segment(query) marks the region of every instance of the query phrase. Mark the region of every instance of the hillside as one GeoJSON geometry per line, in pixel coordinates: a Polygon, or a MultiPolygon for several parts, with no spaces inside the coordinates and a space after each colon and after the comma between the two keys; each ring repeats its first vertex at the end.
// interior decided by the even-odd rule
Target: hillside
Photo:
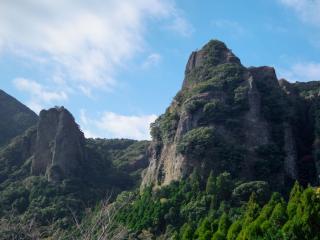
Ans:
{"type": "Polygon", "coordinates": [[[38,117],[34,112],[24,105],[11,96],[4,92],[5,91],[0,90],[0,147],[9,142],[13,138],[17,136],[22,134],[25,130],[37,123],[38,117]]]}
{"type": "Polygon", "coordinates": [[[69,111],[63,107],[56,107],[48,110],[42,110],[36,125],[29,128],[25,132],[11,140],[9,144],[3,146],[0,150],[0,239],[29,239],[30,235],[36,235],[37,239],[52,236],[56,238],[56,234],[65,229],[74,227],[74,217],[81,219],[86,208],[95,206],[100,200],[110,196],[112,200],[120,191],[132,189],[140,183],[139,172],[147,166],[146,155],[147,141],[138,141],[123,139],[86,139],[69,111]],[[32,228],[27,228],[32,221],[32,228]]]}

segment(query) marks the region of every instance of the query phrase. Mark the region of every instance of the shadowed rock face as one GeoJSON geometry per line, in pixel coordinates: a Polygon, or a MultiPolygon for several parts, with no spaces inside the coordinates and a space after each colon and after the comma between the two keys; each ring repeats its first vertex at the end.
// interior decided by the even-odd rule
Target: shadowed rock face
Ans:
{"type": "MultiPolygon", "coordinates": [[[[245,68],[237,57],[221,42],[214,40],[208,43],[200,50],[192,53],[186,66],[185,77],[181,90],[174,99],[164,115],[159,117],[152,126],[152,132],[153,140],[149,149],[149,166],[143,174],[142,188],[148,185],[158,187],[183,178],[189,176],[195,168],[199,169],[204,178],[212,169],[217,175],[223,171],[229,171],[236,177],[243,180],[266,180],[275,185],[285,185],[301,176],[299,165],[302,157],[311,152],[301,153],[306,148],[300,146],[301,129],[296,126],[296,120],[294,116],[307,114],[298,107],[300,103],[304,106],[309,104],[300,93],[298,87],[284,80],[278,81],[275,71],[272,67],[257,67],[245,68]],[[191,133],[201,132],[201,128],[207,128],[214,129],[215,135],[212,141],[218,143],[209,143],[208,148],[197,158],[187,151],[181,152],[178,147],[190,137],[191,133]],[[237,157],[231,156],[236,153],[237,157]],[[221,151],[226,153],[221,155],[221,151]]],[[[314,181],[314,174],[309,174],[309,182],[314,181]]],[[[195,139],[189,147],[197,144],[195,139]]],[[[311,120],[310,124],[314,125],[311,120]]]]}
{"type": "Polygon", "coordinates": [[[34,156],[32,163],[32,174],[37,175],[47,175],[49,180],[54,181],[59,181],[67,177],[76,177],[80,172],[81,166],[85,158],[84,147],[84,137],[78,126],[75,122],[73,116],[65,108],[61,107],[62,108],[54,108],[47,110],[42,110],[40,113],[40,119],[38,124],[36,144],[34,156]]]}

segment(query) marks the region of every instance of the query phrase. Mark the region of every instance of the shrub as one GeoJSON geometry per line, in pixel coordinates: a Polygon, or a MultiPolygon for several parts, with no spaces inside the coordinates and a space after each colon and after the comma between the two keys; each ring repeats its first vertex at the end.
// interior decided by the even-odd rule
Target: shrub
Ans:
{"type": "Polygon", "coordinates": [[[254,181],[250,182],[247,182],[242,184],[238,186],[233,190],[232,195],[236,202],[237,201],[248,201],[248,200],[250,196],[253,192],[256,194],[258,201],[262,203],[266,201],[270,194],[269,186],[267,182],[263,181],[254,181]]]}
{"type": "Polygon", "coordinates": [[[214,129],[211,127],[200,127],[192,130],[191,130],[184,135],[182,139],[178,144],[177,149],[178,152],[191,157],[197,159],[204,157],[208,149],[213,145],[214,139],[214,134],[215,136],[214,129]]]}

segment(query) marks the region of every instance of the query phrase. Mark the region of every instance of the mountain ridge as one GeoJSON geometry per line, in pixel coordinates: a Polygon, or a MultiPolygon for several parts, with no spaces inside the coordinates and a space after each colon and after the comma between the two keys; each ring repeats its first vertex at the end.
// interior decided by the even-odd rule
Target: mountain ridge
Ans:
{"type": "Polygon", "coordinates": [[[38,120],[38,116],[31,110],[26,106],[21,103],[16,99],[0,89],[0,133],[1,131],[0,140],[0,147],[4,145],[9,143],[10,140],[17,136],[21,134],[30,127],[36,124],[38,120]]]}

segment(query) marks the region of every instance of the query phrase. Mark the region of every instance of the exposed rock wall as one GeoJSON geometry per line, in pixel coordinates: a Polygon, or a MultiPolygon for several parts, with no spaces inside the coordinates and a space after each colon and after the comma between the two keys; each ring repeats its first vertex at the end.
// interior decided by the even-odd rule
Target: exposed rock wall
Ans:
{"type": "Polygon", "coordinates": [[[73,117],[65,108],[61,107],[62,108],[54,108],[41,111],[37,131],[36,147],[35,149],[34,158],[32,162],[32,174],[37,175],[47,175],[50,181],[58,181],[67,177],[77,176],[78,172],[82,165],[85,157],[84,148],[84,137],[78,126],[75,122],[73,117]]]}
{"type": "Polygon", "coordinates": [[[284,165],[285,171],[290,178],[294,179],[298,179],[297,166],[297,148],[296,144],[291,125],[285,122],[284,127],[284,149],[286,154],[285,159],[284,165]]]}
{"type": "MultiPolygon", "coordinates": [[[[212,127],[219,133],[222,142],[241,147],[245,152],[243,161],[239,163],[237,177],[244,180],[256,180],[260,178],[259,173],[268,165],[279,165],[278,170],[270,172],[273,183],[286,184],[285,179],[298,179],[297,163],[298,157],[295,132],[293,130],[290,116],[276,113],[277,108],[284,111],[288,103],[284,100],[289,90],[293,91],[290,86],[283,81],[279,83],[274,69],[270,67],[246,68],[242,66],[240,61],[223,43],[216,41],[211,41],[200,50],[192,53],[186,65],[185,78],[181,90],[165,114],[158,119],[153,126],[160,133],[154,138],[149,150],[149,166],[143,174],[142,188],[150,184],[156,187],[168,184],[174,180],[178,180],[187,176],[197,167],[204,168],[203,174],[208,174],[204,171],[210,171],[202,159],[194,159],[187,155],[179,153],[177,147],[184,135],[193,129],[205,126],[212,127]],[[218,121],[214,120],[214,113],[212,120],[202,121],[205,116],[206,103],[216,103],[224,105],[230,112],[228,117],[218,121]],[[170,130],[171,134],[164,134],[161,126],[173,111],[178,115],[178,119],[170,130]],[[240,91],[248,105],[239,111],[237,115],[233,115],[232,110],[237,107],[236,96],[240,91]],[[191,102],[201,105],[191,113],[187,111],[186,106],[191,102]],[[240,69],[241,74],[237,74],[235,70],[228,71],[229,68],[240,69]],[[206,89],[200,93],[196,91],[199,87],[206,89]],[[171,139],[164,139],[168,135],[173,135],[171,139]],[[288,85],[286,92],[283,86],[284,84],[288,85]],[[227,90],[229,86],[233,87],[232,91],[227,90]],[[267,103],[274,108],[266,106],[267,103]],[[216,86],[220,87],[218,92],[216,86]],[[226,69],[224,73],[221,69],[226,69]]],[[[219,161],[213,157],[209,166],[215,168],[215,162],[219,161]]]]}

